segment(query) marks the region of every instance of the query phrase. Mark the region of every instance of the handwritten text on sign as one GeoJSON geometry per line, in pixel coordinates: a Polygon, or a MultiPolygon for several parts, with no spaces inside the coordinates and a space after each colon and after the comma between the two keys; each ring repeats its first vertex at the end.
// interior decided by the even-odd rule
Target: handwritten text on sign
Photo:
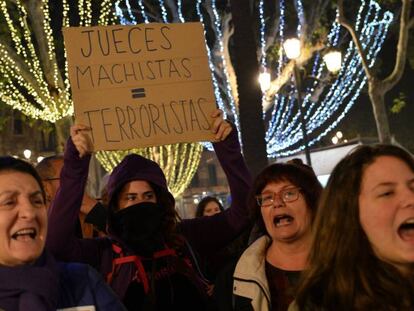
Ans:
{"type": "Polygon", "coordinates": [[[126,26],[72,27],[63,29],[69,67],[69,74],[75,108],[76,121],[91,126],[93,139],[96,150],[115,150],[175,143],[208,140],[212,139],[210,115],[216,108],[202,25],[198,23],[164,24],[155,23],[126,26]]]}

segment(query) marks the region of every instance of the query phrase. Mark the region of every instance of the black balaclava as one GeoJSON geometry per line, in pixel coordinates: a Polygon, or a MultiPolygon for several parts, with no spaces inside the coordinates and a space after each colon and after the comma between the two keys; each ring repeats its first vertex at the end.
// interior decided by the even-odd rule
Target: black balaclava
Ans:
{"type": "Polygon", "coordinates": [[[111,215],[110,223],[112,232],[131,250],[138,255],[149,257],[156,251],[164,248],[164,244],[161,227],[165,214],[165,208],[159,204],[150,202],[142,202],[117,211],[111,215]]]}

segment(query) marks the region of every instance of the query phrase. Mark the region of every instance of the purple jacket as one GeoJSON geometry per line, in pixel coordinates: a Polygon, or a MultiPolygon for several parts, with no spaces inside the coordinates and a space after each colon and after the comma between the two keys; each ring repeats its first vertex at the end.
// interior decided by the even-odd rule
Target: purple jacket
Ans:
{"type": "MultiPolygon", "coordinates": [[[[87,179],[90,156],[80,157],[71,139],[69,139],[66,146],[64,158],[64,165],[61,172],[60,188],[49,210],[49,224],[47,242],[46,246],[55,256],[58,260],[88,263],[96,268],[105,276],[111,271],[114,256],[110,238],[79,239],[75,238],[75,224],[78,216],[87,179]]],[[[245,229],[249,222],[246,202],[251,182],[251,177],[241,153],[240,147],[237,137],[237,133],[234,129],[226,140],[214,144],[214,149],[228,180],[232,197],[231,207],[222,213],[209,217],[184,220],[180,223],[180,230],[196,253],[201,257],[210,255],[220,250],[229,243],[245,229]]],[[[121,289],[118,285],[112,287],[121,298],[135,271],[131,268],[118,276],[119,280],[116,284],[124,284],[121,289]]]]}

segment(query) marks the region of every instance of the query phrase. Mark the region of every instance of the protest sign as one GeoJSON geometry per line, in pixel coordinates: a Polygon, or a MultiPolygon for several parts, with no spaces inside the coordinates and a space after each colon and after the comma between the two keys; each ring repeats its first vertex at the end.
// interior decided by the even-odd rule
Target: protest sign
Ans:
{"type": "Polygon", "coordinates": [[[211,126],[212,122],[211,115],[216,107],[202,24],[198,23],[165,24],[158,23],[152,23],[129,26],[118,25],[89,27],[70,27],[62,29],[67,53],[69,76],[74,104],[76,122],[90,126],[92,130],[91,135],[96,150],[116,150],[176,143],[212,140],[211,126]]]}

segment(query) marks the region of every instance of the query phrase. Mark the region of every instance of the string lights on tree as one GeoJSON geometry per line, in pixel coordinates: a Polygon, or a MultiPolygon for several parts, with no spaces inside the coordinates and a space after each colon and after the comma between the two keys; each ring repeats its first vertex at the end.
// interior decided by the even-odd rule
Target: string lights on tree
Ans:
{"type": "MultiPolygon", "coordinates": [[[[62,44],[61,28],[71,26],[107,25],[121,22],[126,23],[135,23],[135,13],[130,13],[127,17],[122,17],[119,10],[119,5],[114,7],[113,1],[107,0],[94,1],[88,0],[78,0],[75,6],[67,0],[59,2],[45,0],[33,1],[14,0],[16,1],[0,0],[0,19],[8,31],[0,34],[0,100],[32,118],[54,123],[58,123],[65,119],[71,119],[73,112],[73,103],[71,98],[66,57],[62,44]]],[[[199,164],[202,148],[199,143],[194,144],[179,144],[117,152],[98,152],[97,157],[105,169],[110,172],[126,153],[136,152],[154,160],[158,162],[165,173],[173,195],[179,195],[189,184],[199,164]]],[[[143,2],[139,0],[140,14],[140,19],[149,22],[143,2]]],[[[167,12],[162,2],[159,3],[165,23],[167,20],[167,12]]],[[[61,138],[66,140],[68,133],[64,133],[61,138]]],[[[131,9],[130,4],[126,3],[127,7],[131,9]]]]}
{"type": "MultiPolygon", "coordinates": [[[[295,9],[297,22],[296,29],[297,37],[303,39],[306,19],[302,0],[279,0],[276,16],[266,16],[267,1],[260,0],[257,7],[259,26],[259,54],[262,73],[269,72],[274,79],[263,91],[263,118],[267,128],[266,139],[268,157],[288,156],[303,150],[300,120],[297,109],[296,96],[293,91],[286,94],[280,92],[283,85],[291,81],[293,69],[282,50],[282,44],[286,39],[285,34],[287,26],[286,15],[286,8],[288,4],[295,9]],[[279,44],[278,58],[274,66],[269,69],[267,52],[268,40],[279,44]],[[277,18],[277,32],[266,24],[270,18],[277,18]],[[274,36],[273,40],[269,40],[269,36],[274,36]]],[[[328,72],[323,57],[323,50],[327,47],[336,47],[340,40],[340,35],[345,33],[337,22],[333,21],[324,46],[316,47],[304,62],[313,64],[310,74],[315,80],[307,88],[303,98],[303,107],[310,147],[334,129],[354,104],[366,82],[366,78],[356,49],[353,43],[349,41],[343,54],[342,67],[329,87],[322,84],[328,72]],[[321,88],[326,88],[321,94],[321,88]]],[[[183,11],[181,1],[177,1],[177,7],[170,4],[175,2],[159,1],[159,8],[167,6],[167,11],[172,12],[169,16],[168,22],[202,21],[206,33],[210,32],[210,37],[214,37],[207,46],[216,99],[218,106],[228,112],[239,128],[237,90],[228,50],[228,11],[218,9],[215,0],[208,1],[194,0],[196,16],[191,14],[194,10],[183,11]],[[169,18],[175,15],[180,19],[169,18]]],[[[367,52],[369,64],[373,66],[393,20],[393,14],[383,10],[374,0],[360,0],[360,6],[356,18],[356,28],[359,38],[367,52]]],[[[126,18],[132,14],[140,22],[148,21],[150,15],[154,21],[165,22],[165,17],[160,10],[158,19],[152,6],[151,14],[140,1],[140,16],[133,9],[133,0],[118,1],[123,8],[122,15],[126,18]]]]}
{"type": "MultiPolygon", "coordinates": [[[[199,21],[203,23],[206,36],[206,42],[216,101],[219,107],[225,111],[239,128],[237,87],[229,51],[229,39],[231,35],[230,13],[215,0],[204,1],[196,0],[190,2],[161,0],[148,2],[144,0],[100,1],[78,0],[75,7],[65,0],[58,4],[50,0],[28,1],[17,0],[13,1],[0,0],[0,13],[8,32],[0,36],[0,99],[7,104],[33,118],[51,122],[57,122],[73,115],[73,109],[65,59],[61,41],[60,28],[70,26],[104,25],[114,23],[132,24],[154,22],[176,22],[199,21]],[[76,25],[72,20],[74,15],[77,20],[76,25]]],[[[269,87],[263,92],[263,118],[267,128],[266,139],[268,157],[287,156],[303,150],[301,128],[294,91],[280,92],[281,88],[292,79],[292,67],[282,51],[282,44],[286,38],[287,18],[287,4],[295,9],[297,20],[296,31],[299,38],[303,39],[306,20],[302,0],[279,0],[276,12],[277,23],[269,23],[266,7],[267,1],[259,0],[257,9],[259,25],[259,48],[258,53],[263,72],[269,72],[272,80],[269,87]],[[270,68],[267,54],[269,42],[278,43],[277,59],[270,68]]],[[[303,107],[310,147],[333,130],[351,108],[366,82],[360,59],[353,43],[349,43],[343,55],[343,65],[332,84],[321,93],[322,83],[326,75],[326,68],[322,58],[322,47],[315,47],[305,63],[313,64],[309,74],[315,78],[312,84],[306,88],[303,98],[303,107]]],[[[355,29],[362,45],[367,52],[368,64],[372,67],[384,41],[393,18],[391,13],[383,10],[374,0],[360,0],[360,7],[356,17],[355,29]]],[[[182,189],[189,181],[198,164],[201,151],[201,144],[179,145],[172,147],[158,147],[148,150],[149,157],[153,152],[167,169],[173,169],[166,173],[170,183],[174,189],[182,189]],[[176,168],[187,168],[188,177],[183,175],[166,163],[177,163],[176,168]],[[161,160],[176,156],[187,149],[185,160],[181,155],[171,160],[161,160]]],[[[106,169],[110,170],[122,158],[122,153],[99,153],[98,157],[106,169]]],[[[336,47],[343,32],[340,25],[333,20],[327,39],[327,46],[336,47]]]]}

